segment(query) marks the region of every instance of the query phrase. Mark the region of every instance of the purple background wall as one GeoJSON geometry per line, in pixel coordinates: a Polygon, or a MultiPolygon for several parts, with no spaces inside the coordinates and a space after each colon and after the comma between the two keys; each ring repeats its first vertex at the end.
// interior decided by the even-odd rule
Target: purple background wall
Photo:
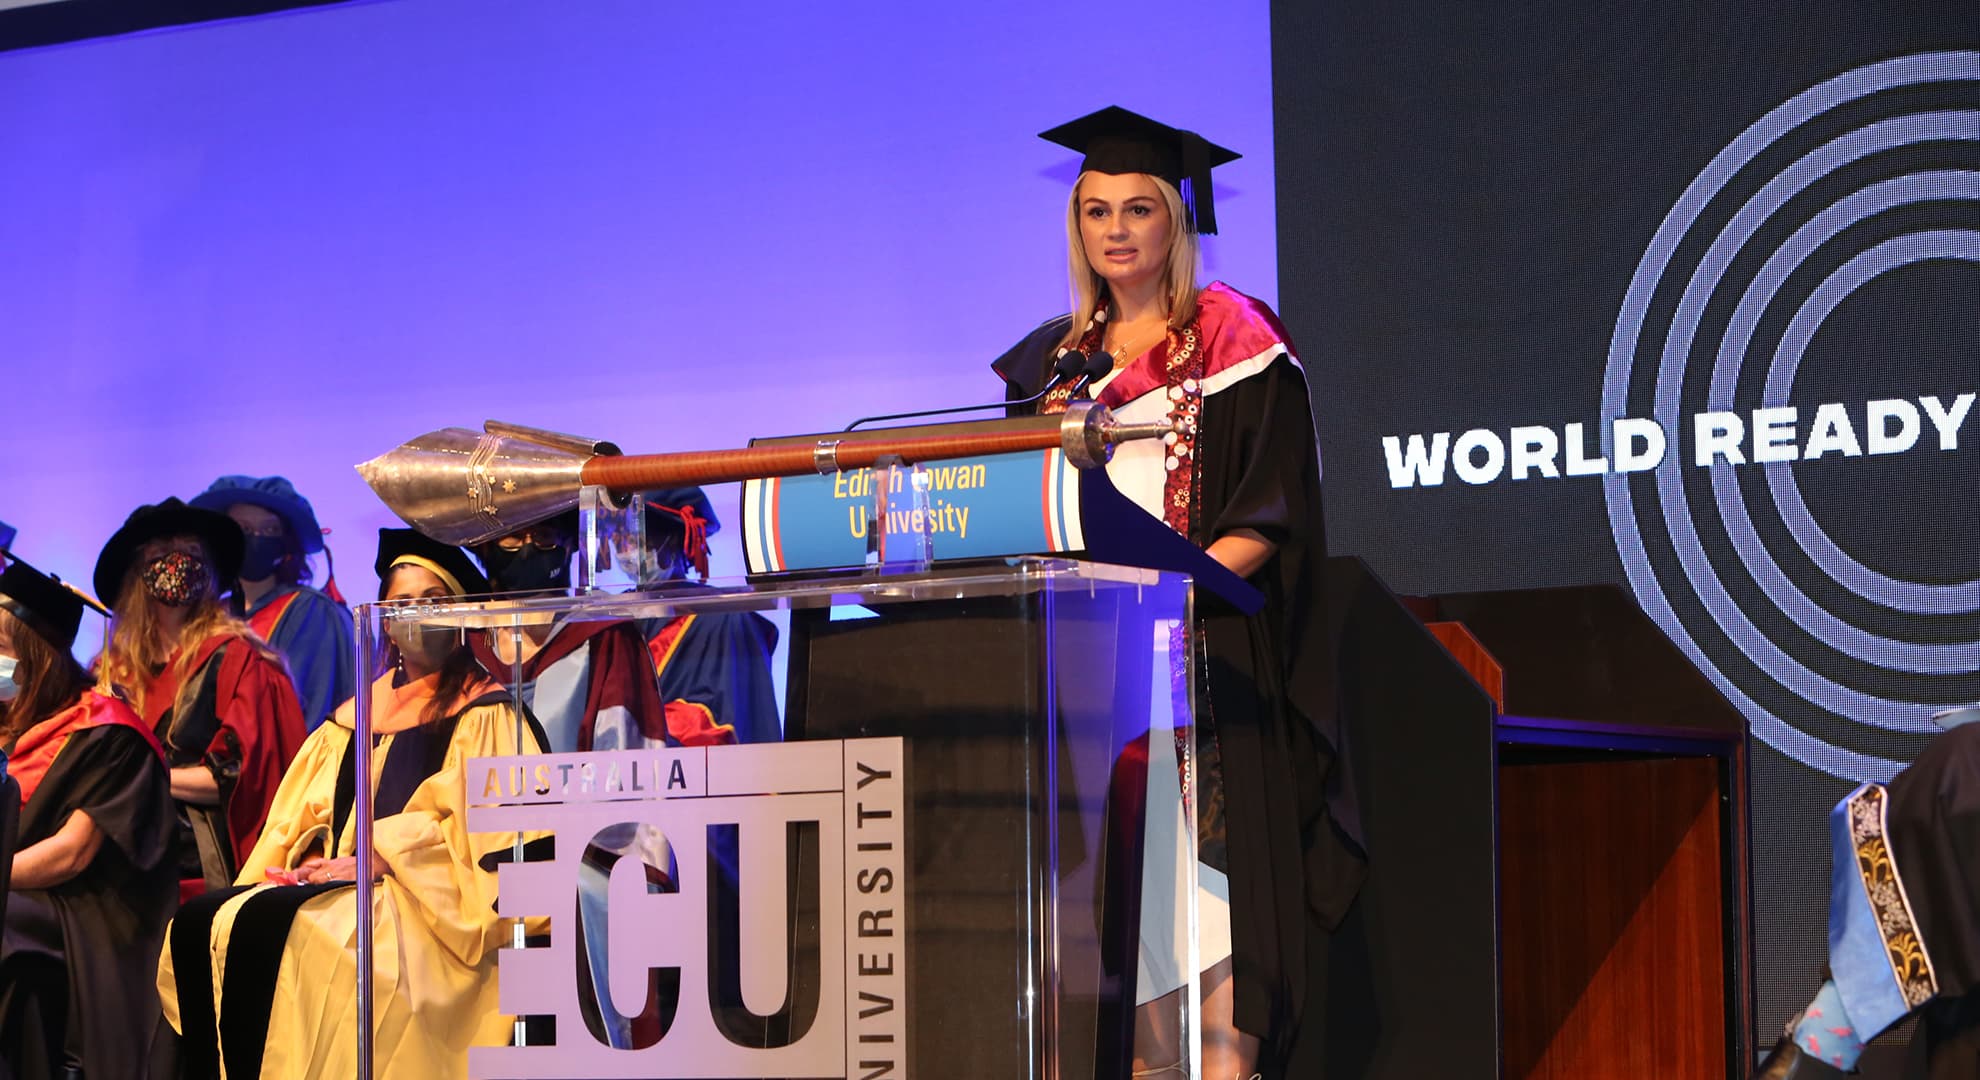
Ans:
{"type": "MultiPolygon", "coordinates": [[[[136,504],[197,493],[220,473],[287,474],[318,508],[352,600],[369,599],[376,527],[395,523],[350,467],[421,431],[493,417],[607,437],[635,451],[740,446],[749,436],[833,427],[859,414],[996,398],[986,363],[1037,321],[1065,310],[1062,207],[1077,162],[1033,133],[1111,102],[1198,130],[1246,156],[1218,172],[1222,234],[1206,243],[1209,274],[1276,302],[1268,6],[1260,0],[1216,8],[1159,0],[1101,15],[1042,0],[983,5],[689,5],[636,2],[382,0],[0,55],[0,400],[0,519],[19,528],[22,557],[83,582],[102,543],[136,504]]],[[[716,538],[715,575],[740,574],[734,488],[712,492],[729,528],[716,538]]]]}

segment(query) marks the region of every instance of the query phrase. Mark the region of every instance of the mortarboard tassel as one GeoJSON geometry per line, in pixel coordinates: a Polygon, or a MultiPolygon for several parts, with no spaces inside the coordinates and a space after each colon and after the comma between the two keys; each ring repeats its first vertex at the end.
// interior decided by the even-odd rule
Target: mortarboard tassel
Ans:
{"type": "Polygon", "coordinates": [[[1214,211],[1209,145],[1200,135],[1186,131],[1180,133],[1184,178],[1183,192],[1192,230],[1200,234],[1216,234],[1217,228],[1214,211]]]}
{"type": "Polygon", "coordinates": [[[680,518],[683,524],[684,534],[682,549],[684,555],[695,570],[701,580],[706,581],[709,573],[707,535],[707,521],[698,514],[691,504],[676,508],[648,502],[649,508],[680,518]]]}

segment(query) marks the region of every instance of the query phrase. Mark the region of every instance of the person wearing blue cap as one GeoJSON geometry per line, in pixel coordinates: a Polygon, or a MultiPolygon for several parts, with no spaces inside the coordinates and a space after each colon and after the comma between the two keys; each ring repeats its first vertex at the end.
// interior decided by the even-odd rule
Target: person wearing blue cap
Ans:
{"type": "MultiPolygon", "coordinates": [[[[712,612],[641,621],[656,672],[671,734],[685,745],[776,742],[783,738],[769,663],[777,641],[776,626],[754,612],[712,612]]],[[[644,589],[684,579],[691,568],[704,580],[708,571],[706,538],[721,527],[701,487],[649,491],[644,495],[646,548],[635,576],[644,589]]]]}
{"type": "Polygon", "coordinates": [[[311,504],[283,477],[222,476],[189,503],[194,507],[225,513],[239,523],[247,541],[238,578],[230,584],[232,610],[286,660],[311,731],[321,724],[337,705],[353,696],[355,679],[354,620],[348,608],[324,592],[310,587],[311,571],[306,556],[327,550],[311,504]]]}

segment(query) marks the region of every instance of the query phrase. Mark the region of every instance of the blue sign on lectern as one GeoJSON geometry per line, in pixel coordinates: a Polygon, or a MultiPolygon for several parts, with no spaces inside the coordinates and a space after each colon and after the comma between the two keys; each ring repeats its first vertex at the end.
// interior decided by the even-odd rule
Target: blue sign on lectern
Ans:
{"type": "Polygon", "coordinates": [[[905,483],[906,469],[857,469],[829,474],[746,481],[743,494],[744,550],[748,574],[854,567],[865,562],[871,535],[879,527],[896,534],[925,529],[932,535],[935,558],[947,560],[1079,551],[1087,547],[1080,523],[1080,470],[1068,464],[1062,451],[1054,449],[956,459],[924,465],[930,482],[925,521],[907,521],[905,510],[890,511],[903,520],[875,522],[876,485],[905,483]]]}

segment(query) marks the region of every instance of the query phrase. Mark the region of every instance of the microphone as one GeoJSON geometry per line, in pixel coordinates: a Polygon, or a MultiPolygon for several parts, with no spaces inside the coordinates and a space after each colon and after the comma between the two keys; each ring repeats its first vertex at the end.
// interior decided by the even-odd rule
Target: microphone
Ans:
{"type": "MultiPolygon", "coordinates": [[[[1024,399],[971,406],[925,410],[865,417],[854,420],[842,430],[849,431],[869,423],[959,413],[1033,404],[1039,401],[1070,379],[1080,379],[1075,385],[1075,393],[1092,378],[1093,362],[1076,350],[1068,348],[1060,351],[1055,361],[1053,376],[1037,394],[1024,399]]],[[[1109,357],[1101,373],[1111,369],[1112,361],[1109,357]]],[[[1106,354],[1095,354],[1100,358],[1106,354]]]]}
{"type": "Polygon", "coordinates": [[[1055,360],[1053,376],[1039,392],[1031,397],[1008,403],[1012,405],[1023,405],[1037,403],[1068,380],[1077,377],[1084,368],[1084,357],[1077,349],[1062,349],[1055,360]]]}
{"type": "Polygon", "coordinates": [[[1072,385],[1070,396],[1076,396],[1087,388],[1089,384],[1112,371],[1115,361],[1111,355],[1103,351],[1097,351],[1086,358],[1081,371],[1072,385]]]}

